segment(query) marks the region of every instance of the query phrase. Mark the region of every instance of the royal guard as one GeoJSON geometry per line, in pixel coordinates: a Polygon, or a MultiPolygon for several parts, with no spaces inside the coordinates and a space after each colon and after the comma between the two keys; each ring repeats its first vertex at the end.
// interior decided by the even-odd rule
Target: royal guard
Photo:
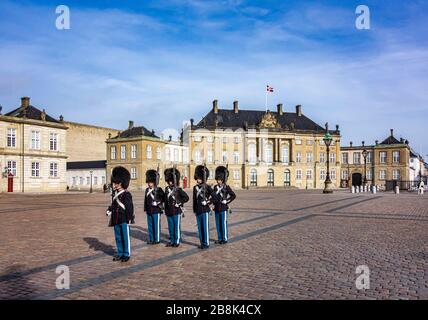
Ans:
{"type": "Polygon", "coordinates": [[[133,202],[131,193],[127,191],[130,181],[130,172],[125,168],[120,166],[113,169],[111,177],[111,181],[113,190],[112,199],[112,204],[108,208],[106,214],[110,217],[109,226],[114,227],[114,231],[117,250],[117,255],[114,256],[113,261],[127,262],[130,258],[131,254],[130,233],[130,229],[129,224],[135,223],[133,202]]]}
{"type": "Polygon", "coordinates": [[[181,238],[181,219],[183,212],[183,204],[189,201],[189,197],[183,189],[179,187],[180,176],[180,172],[174,167],[164,170],[165,180],[167,184],[165,191],[165,197],[164,201],[165,205],[165,213],[167,217],[168,226],[169,232],[169,243],[165,246],[170,247],[179,247],[181,238]]]}
{"type": "Polygon", "coordinates": [[[211,211],[210,205],[212,200],[212,195],[213,191],[211,187],[207,184],[207,180],[209,176],[209,172],[205,165],[198,165],[195,169],[195,173],[194,178],[198,184],[193,187],[193,210],[196,216],[197,222],[200,241],[200,246],[197,246],[201,249],[205,249],[209,248],[209,215],[211,211]]]}
{"type": "Polygon", "coordinates": [[[163,211],[162,204],[163,206],[164,193],[161,187],[159,187],[159,177],[160,179],[159,170],[148,170],[146,173],[146,182],[148,186],[145,191],[144,210],[147,215],[148,230],[149,236],[149,240],[147,243],[151,245],[160,243],[160,239],[161,221],[160,217],[163,211]]]}
{"type": "Polygon", "coordinates": [[[227,181],[229,176],[229,172],[227,168],[223,166],[218,166],[215,171],[215,178],[217,182],[213,189],[213,199],[215,214],[216,225],[218,237],[218,240],[214,242],[217,244],[226,244],[228,241],[228,221],[227,217],[230,211],[229,204],[237,197],[229,185],[227,185],[227,181]]]}

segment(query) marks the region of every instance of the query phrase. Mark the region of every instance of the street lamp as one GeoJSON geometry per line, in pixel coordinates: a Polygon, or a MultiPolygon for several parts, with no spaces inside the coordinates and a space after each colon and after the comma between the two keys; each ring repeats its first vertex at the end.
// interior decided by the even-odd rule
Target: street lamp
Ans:
{"type": "Polygon", "coordinates": [[[364,172],[363,185],[366,186],[367,182],[366,170],[367,166],[367,157],[368,153],[364,145],[365,143],[366,142],[362,141],[362,145],[364,149],[363,149],[362,153],[364,160],[364,172]]]}
{"type": "Polygon", "coordinates": [[[93,193],[93,181],[92,183],[93,179],[93,171],[90,171],[90,193],[93,193]]]}
{"type": "Polygon", "coordinates": [[[330,158],[329,154],[330,150],[330,146],[332,142],[332,137],[328,130],[328,123],[326,123],[326,132],[324,137],[323,140],[326,146],[327,160],[327,171],[325,183],[325,187],[323,191],[324,194],[328,194],[333,193],[331,186],[332,183],[330,177],[330,158]]]}

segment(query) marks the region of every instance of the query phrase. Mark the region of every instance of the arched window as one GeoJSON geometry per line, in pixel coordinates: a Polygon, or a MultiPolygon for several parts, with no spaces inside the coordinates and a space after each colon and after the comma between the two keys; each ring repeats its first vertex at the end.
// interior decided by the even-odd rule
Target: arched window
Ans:
{"type": "Polygon", "coordinates": [[[257,186],[257,173],[256,169],[251,169],[250,174],[250,185],[253,186],[257,186]]]}
{"type": "Polygon", "coordinates": [[[254,144],[249,144],[248,148],[249,160],[250,163],[256,163],[257,161],[256,149],[256,145],[254,144]]]}
{"type": "Polygon", "coordinates": [[[290,170],[286,169],[284,172],[284,186],[290,186],[291,182],[290,184],[290,177],[291,175],[290,170]]]}
{"type": "Polygon", "coordinates": [[[273,145],[271,143],[267,143],[265,146],[265,162],[270,163],[274,162],[273,161],[273,145]]]}
{"type": "Polygon", "coordinates": [[[288,165],[289,161],[289,146],[287,145],[283,145],[281,151],[281,159],[283,163],[287,163],[288,165]]]}

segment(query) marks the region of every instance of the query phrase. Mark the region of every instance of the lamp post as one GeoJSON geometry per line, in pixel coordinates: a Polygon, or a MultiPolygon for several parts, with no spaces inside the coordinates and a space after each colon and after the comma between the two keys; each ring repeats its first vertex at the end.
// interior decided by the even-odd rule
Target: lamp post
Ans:
{"type": "Polygon", "coordinates": [[[324,137],[323,140],[326,146],[327,160],[327,171],[325,183],[325,187],[323,191],[324,194],[328,194],[333,193],[333,189],[332,191],[331,186],[332,183],[330,177],[330,156],[329,156],[331,141],[332,143],[332,137],[328,130],[328,123],[326,123],[326,132],[324,137]]]}
{"type": "Polygon", "coordinates": [[[93,193],[93,171],[90,171],[90,193],[93,193]]]}
{"type": "Polygon", "coordinates": [[[366,144],[364,143],[366,142],[362,141],[362,145],[364,149],[363,149],[362,153],[364,160],[364,172],[363,185],[366,186],[367,182],[366,170],[367,168],[367,155],[368,153],[364,145],[366,144]]]}

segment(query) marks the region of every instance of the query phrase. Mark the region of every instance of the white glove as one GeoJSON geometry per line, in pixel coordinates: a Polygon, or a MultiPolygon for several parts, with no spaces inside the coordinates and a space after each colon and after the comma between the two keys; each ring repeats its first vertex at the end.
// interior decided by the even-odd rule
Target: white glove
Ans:
{"type": "Polygon", "coordinates": [[[221,203],[223,204],[227,204],[227,200],[222,200],[221,203]]]}
{"type": "Polygon", "coordinates": [[[180,205],[176,203],[175,206],[177,208],[181,207],[180,206],[180,205]]]}
{"type": "Polygon", "coordinates": [[[200,203],[205,206],[207,205],[207,200],[206,202],[205,200],[200,203]]]}
{"type": "Polygon", "coordinates": [[[153,201],[152,204],[152,206],[158,206],[159,202],[155,201],[153,201]]]}
{"type": "Polygon", "coordinates": [[[113,213],[111,211],[107,210],[106,212],[106,216],[109,216],[113,213]]]}

